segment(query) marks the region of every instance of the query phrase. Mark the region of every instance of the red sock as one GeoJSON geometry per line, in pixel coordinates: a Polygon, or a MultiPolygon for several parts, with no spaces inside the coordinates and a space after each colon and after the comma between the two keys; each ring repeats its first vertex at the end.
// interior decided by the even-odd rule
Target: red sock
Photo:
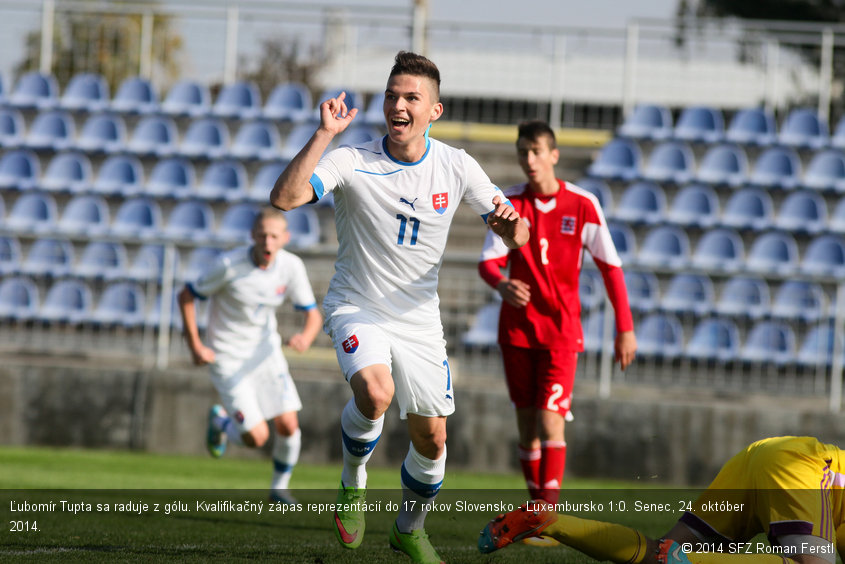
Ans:
{"type": "Polygon", "coordinates": [[[518,448],[520,462],[522,470],[531,499],[537,499],[541,497],[540,484],[541,449],[528,449],[520,445],[518,448]]]}
{"type": "Polygon", "coordinates": [[[550,503],[557,503],[559,495],[565,468],[566,454],[566,445],[565,441],[544,441],[541,445],[541,457],[539,467],[539,471],[541,490],[541,498],[550,503]]]}

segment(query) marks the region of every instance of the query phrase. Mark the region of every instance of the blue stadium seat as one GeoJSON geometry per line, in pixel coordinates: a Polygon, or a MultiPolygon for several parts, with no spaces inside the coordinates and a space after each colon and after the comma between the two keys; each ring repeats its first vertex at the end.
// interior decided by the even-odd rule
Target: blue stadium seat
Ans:
{"type": "Polygon", "coordinates": [[[39,183],[40,188],[47,191],[77,193],[90,189],[93,175],[91,161],[84,153],[76,152],[66,152],[55,155],[50,161],[39,183]]]}
{"type": "Polygon", "coordinates": [[[129,264],[126,249],[123,244],[117,242],[101,241],[92,241],[86,245],[74,270],[75,275],[86,278],[109,280],[125,277],[129,264]]]}
{"type": "Polygon", "coordinates": [[[270,193],[277,179],[287,166],[288,162],[284,161],[275,161],[263,165],[256,173],[253,178],[248,194],[249,199],[258,202],[265,203],[268,201],[270,193]]]}
{"type": "Polygon", "coordinates": [[[284,212],[288,223],[288,229],[291,236],[289,244],[291,248],[307,248],[319,243],[321,233],[319,219],[317,214],[313,206],[303,206],[284,212]]]}
{"type": "Polygon", "coordinates": [[[715,304],[715,311],[719,314],[734,317],[745,317],[755,319],[768,315],[771,302],[769,287],[764,278],[739,276],[727,280],[721,290],[719,298],[715,304]]]}
{"type": "Polygon", "coordinates": [[[248,81],[237,81],[222,87],[211,109],[213,115],[226,118],[237,118],[243,120],[258,118],[261,114],[262,108],[262,102],[260,92],[256,84],[248,81]]]}
{"type": "Polygon", "coordinates": [[[196,174],[193,164],[185,159],[177,158],[168,158],[157,161],[151,172],[144,189],[144,193],[157,199],[182,199],[192,195],[196,179],[196,174]]]}
{"type": "Polygon", "coordinates": [[[826,228],[828,214],[825,200],[816,192],[808,190],[801,190],[788,194],[781,203],[778,213],[775,218],[774,225],[781,229],[796,233],[817,234],[826,228]]]}
{"type": "Polygon", "coordinates": [[[653,310],[659,306],[659,284],[656,276],[650,272],[639,271],[628,269],[624,269],[624,276],[630,307],[635,310],[644,312],[653,310]]]}
{"type": "Polygon", "coordinates": [[[710,311],[713,307],[715,300],[715,291],[711,279],[705,275],[681,273],[673,276],[669,281],[660,301],[660,309],[675,313],[691,313],[702,315],[710,311]]]}
{"type": "Polygon", "coordinates": [[[682,327],[676,316],[670,314],[652,313],[647,316],[636,325],[635,330],[637,342],[637,354],[645,356],[667,358],[676,358],[682,354],[684,341],[682,327]]]}
{"type": "Polygon", "coordinates": [[[695,325],[692,335],[685,349],[685,356],[701,361],[707,361],[730,362],[735,360],[738,356],[740,348],[739,332],[736,323],[730,320],[721,318],[708,318],[700,321],[695,325]]]}
{"type": "Polygon", "coordinates": [[[384,135],[380,130],[373,126],[358,125],[347,128],[339,137],[337,141],[338,146],[348,145],[349,146],[357,146],[377,139],[381,139],[384,135]]]}
{"type": "Polygon", "coordinates": [[[59,88],[54,76],[33,71],[20,76],[13,90],[7,99],[8,104],[14,107],[32,109],[45,110],[53,108],[58,104],[59,88]]]}
{"type": "Polygon", "coordinates": [[[231,156],[243,160],[260,160],[265,161],[278,159],[281,148],[281,137],[278,129],[274,124],[264,121],[250,121],[242,124],[235,136],[230,147],[231,156]]]}
{"type": "Polygon", "coordinates": [[[684,226],[700,227],[704,229],[709,228],[717,224],[720,218],[719,199],[714,189],[706,185],[694,183],[681,188],[674,197],[669,208],[666,213],[666,218],[669,222],[684,226]]]}
{"type": "Polygon", "coordinates": [[[642,104],[637,106],[618,129],[617,134],[622,137],[629,137],[637,139],[647,139],[655,141],[662,141],[670,138],[674,131],[671,112],[665,106],[654,104],[642,104]]]}
{"type": "Polygon", "coordinates": [[[692,265],[703,270],[717,272],[733,272],[742,268],[744,264],[744,258],[745,252],[743,240],[737,232],[730,228],[720,228],[706,231],[697,242],[691,257],[692,265]]]}
{"type": "Polygon", "coordinates": [[[94,73],[80,73],[72,77],[59,101],[59,107],[71,111],[82,111],[93,112],[105,110],[109,106],[110,100],[110,93],[108,84],[102,75],[94,73]]]}
{"type": "Polygon", "coordinates": [[[756,323],[751,329],[740,351],[740,357],[743,361],[753,363],[773,363],[777,365],[786,365],[794,360],[795,346],[795,336],[793,330],[787,325],[780,322],[764,320],[756,323]]]}
{"type": "Polygon", "coordinates": [[[74,252],[73,247],[69,240],[61,239],[44,238],[35,240],[28,252],[26,257],[21,266],[21,272],[35,276],[50,276],[57,277],[69,274],[74,262],[74,252]]]}
{"type": "Polygon", "coordinates": [[[22,260],[21,246],[17,238],[8,236],[0,236],[0,275],[4,276],[19,270],[22,260]]]}
{"type": "Polygon", "coordinates": [[[75,279],[66,279],[57,281],[51,285],[46,294],[43,303],[37,313],[37,318],[46,323],[61,323],[78,324],[83,322],[90,317],[93,305],[93,296],[91,290],[85,282],[75,279]]]}
{"type": "Polygon", "coordinates": [[[801,184],[801,161],[793,148],[776,146],[767,149],[758,157],[749,176],[749,183],[758,186],[766,188],[791,189],[801,184]]]}
{"type": "Polygon", "coordinates": [[[36,315],[40,306],[38,289],[31,278],[24,276],[11,276],[0,281],[0,318],[22,321],[33,319],[36,315]]]}
{"type": "Polygon", "coordinates": [[[631,228],[623,223],[613,222],[608,222],[608,226],[616,251],[623,263],[627,263],[633,261],[637,255],[637,247],[636,238],[631,228]]]}
{"type": "MultiPolygon", "coordinates": [[[[806,333],[797,353],[796,360],[800,365],[809,366],[831,366],[835,349],[835,332],[831,323],[827,322],[813,327],[806,333]]],[[[845,350],[840,339],[839,346],[841,351],[845,350]]]]}
{"type": "Polygon", "coordinates": [[[218,225],[216,235],[217,240],[223,244],[241,244],[251,240],[251,232],[252,226],[259,209],[257,205],[244,202],[227,207],[218,225]]]}
{"type": "Polygon", "coordinates": [[[281,158],[288,161],[292,160],[310,139],[314,132],[314,128],[313,124],[307,123],[303,123],[294,127],[283,140],[281,151],[281,158]]]}
{"type": "Polygon", "coordinates": [[[139,159],[131,155],[114,155],[107,158],[100,166],[93,185],[93,190],[98,193],[106,195],[120,194],[127,196],[140,193],[143,189],[144,182],[143,167],[139,159]]]}
{"type": "Polygon", "coordinates": [[[196,281],[202,273],[206,271],[216,258],[222,252],[221,249],[214,247],[195,247],[190,252],[187,258],[182,264],[178,277],[179,281],[191,282],[196,281]]]}
{"type": "Polygon", "coordinates": [[[65,206],[56,227],[59,232],[71,235],[95,236],[107,233],[110,225],[110,214],[108,205],[102,196],[91,194],[83,194],[72,197],[65,206]]]}
{"type": "Polygon", "coordinates": [[[23,142],[24,146],[37,150],[49,150],[58,151],[71,148],[75,141],[76,134],[74,121],[70,114],[62,110],[39,112],[35,117],[23,142]]]}
{"type": "Polygon", "coordinates": [[[151,238],[159,234],[162,222],[162,214],[158,203],[154,200],[143,197],[135,197],[126,200],[122,203],[115,214],[111,229],[111,233],[116,236],[126,238],[151,238]]]}
{"type": "Polygon", "coordinates": [[[606,181],[596,178],[582,177],[573,184],[593,194],[597,199],[606,217],[611,217],[614,209],[614,204],[611,190],[606,181]]]}
{"type": "Polygon", "coordinates": [[[232,160],[220,160],[210,163],[204,172],[201,180],[196,189],[196,195],[204,199],[233,201],[246,198],[248,192],[247,175],[244,165],[238,161],[232,160]]]}
{"type": "Polygon", "coordinates": [[[127,130],[125,122],[121,116],[107,113],[91,115],[84,124],[74,145],[78,149],[90,153],[100,153],[113,154],[126,150],[127,136],[127,130]]]}
{"type": "Polygon", "coordinates": [[[819,284],[803,280],[787,280],[782,283],[773,296],[770,314],[773,318],[782,318],[788,320],[798,320],[806,322],[814,322],[827,315],[828,301],[824,291],[819,284]]]}
{"type": "Polygon", "coordinates": [[[16,190],[28,190],[37,186],[40,179],[41,171],[40,161],[34,153],[28,150],[21,149],[5,152],[0,159],[0,188],[16,190]]]}
{"type": "Polygon", "coordinates": [[[18,109],[0,107],[0,147],[8,149],[16,148],[23,144],[25,137],[25,122],[22,114],[18,109]]]}
{"type": "Polygon", "coordinates": [[[834,148],[841,149],[845,149],[845,116],[843,116],[836,125],[830,139],[830,143],[834,148]]]}
{"type": "Polygon", "coordinates": [[[579,299],[583,311],[590,310],[602,304],[604,300],[605,293],[603,287],[603,282],[600,274],[597,270],[589,269],[582,269],[579,278],[579,299]]]}
{"type": "Polygon", "coordinates": [[[143,290],[138,284],[131,282],[114,282],[104,289],[91,316],[91,321],[97,325],[112,326],[122,326],[127,329],[144,325],[145,312],[145,295],[143,290]]]}
{"type": "Polygon", "coordinates": [[[768,193],[758,188],[744,188],[732,194],[727,201],[723,211],[721,220],[724,225],[739,229],[746,229],[763,230],[771,227],[774,219],[772,198],[768,193]]]}
{"type": "Polygon", "coordinates": [[[841,194],[845,193],[845,153],[838,149],[829,149],[816,152],[811,159],[805,171],[802,183],[805,187],[821,191],[832,191],[841,194]]]}
{"type": "Polygon", "coordinates": [[[491,347],[495,347],[497,343],[499,315],[501,305],[498,301],[493,303],[486,304],[479,309],[475,315],[469,330],[462,335],[462,344],[466,347],[476,347],[480,348],[491,347]]]}
{"type": "Polygon", "coordinates": [[[646,233],[637,255],[638,263],[652,267],[676,269],[682,268],[688,265],[690,256],[690,250],[689,239],[685,232],[676,226],[670,225],[661,225],[653,228],[646,233]]]}
{"type": "Polygon", "coordinates": [[[296,123],[300,123],[308,120],[312,110],[312,100],[311,93],[305,85],[295,82],[289,82],[278,85],[273,89],[268,97],[263,109],[263,117],[272,120],[288,121],[296,123]]]}
{"type": "Polygon", "coordinates": [[[742,186],[748,178],[748,161],[745,151],[740,147],[734,144],[720,144],[709,148],[702,158],[695,178],[702,182],[713,185],[726,185],[734,187],[742,186]]]}
{"type": "Polygon", "coordinates": [[[383,127],[385,123],[385,118],[383,104],[384,104],[385,94],[384,92],[379,92],[372,95],[365,111],[362,116],[364,123],[370,126],[379,127],[383,127]]]}
{"type": "MultiPolygon", "coordinates": [[[[137,251],[129,269],[126,272],[126,277],[132,280],[143,282],[156,281],[160,281],[163,274],[165,250],[163,246],[158,244],[145,244],[137,251]]],[[[178,270],[178,252],[176,258],[176,265],[174,265],[174,275],[178,270]]]]}
{"type": "Polygon", "coordinates": [[[186,131],[179,147],[179,153],[187,158],[196,159],[216,159],[226,156],[229,150],[230,138],[229,130],[224,121],[216,117],[206,117],[191,122],[186,131]]]}
{"type": "Polygon", "coordinates": [[[798,268],[798,249],[796,241],[791,234],[777,231],[768,231],[757,236],[752,243],[746,257],[746,267],[749,271],[761,274],[777,274],[790,275],[795,273],[798,268]]]}
{"type": "Polygon", "coordinates": [[[622,138],[616,138],[604,145],[596,159],[587,169],[590,176],[612,180],[630,181],[639,177],[641,172],[641,165],[642,157],[640,148],[634,141],[622,138]]]}
{"type": "Polygon", "coordinates": [[[196,118],[208,115],[211,110],[211,96],[208,87],[203,83],[188,79],[182,79],[171,87],[161,104],[161,112],[173,116],[184,116],[196,118]]]}
{"type": "Polygon", "coordinates": [[[807,108],[796,108],[789,112],[780,128],[778,139],[780,143],[787,146],[805,148],[815,150],[820,149],[829,143],[829,135],[827,123],[823,121],[815,110],[807,108]]]}
{"type": "Polygon", "coordinates": [[[163,231],[163,235],[171,239],[201,241],[212,239],[214,230],[214,215],[210,206],[207,202],[191,200],[186,200],[178,203],[171,211],[166,225],[163,231]]]}
{"type": "Polygon", "coordinates": [[[726,141],[747,145],[767,146],[773,144],[777,141],[776,122],[771,111],[760,108],[747,108],[738,111],[731,120],[725,134],[726,141]]]}
{"type": "Polygon", "coordinates": [[[650,224],[655,224],[663,221],[666,209],[666,198],[663,189],[655,183],[650,181],[638,181],[625,188],[619,199],[618,206],[614,215],[614,219],[633,224],[641,223],[650,224]]]}
{"type": "Polygon", "coordinates": [[[724,121],[721,111],[715,108],[699,106],[684,108],[679,116],[674,129],[674,137],[679,140],[711,144],[719,142],[724,138],[724,121]]]}
{"type": "Polygon", "coordinates": [[[809,242],[804,250],[803,257],[800,267],[801,272],[813,276],[831,276],[841,279],[845,276],[845,239],[842,235],[830,234],[823,234],[816,237],[809,242]]]}
{"type": "MultiPolygon", "coordinates": [[[[589,312],[586,318],[582,323],[582,327],[584,343],[584,348],[585,352],[592,353],[600,352],[604,346],[603,342],[604,310],[600,307],[589,312]]],[[[612,347],[612,342],[607,344],[612,347]]]]}
{"type": "Polygon", "coordinates": [[[685,142],[668,141],[659,144],[652,149],[643,171],[643,177],[658,182],[673,182],[677,184],[682,184],[692,180],[695,170],[695,159],[692,150],[685,142]]]}
{"type": "Polygon", "coordinates": [[[119,87],[112,100],[111,105],[111,109],[119,113],[136,114],[149,114],[159,111],[159,104],[158,95],[149,80],[139,77],[131,77],[124,80],[119,87]]]}
{"type": "Polygon", "coordinates": [[[127,144],[127,150],[140,156],[159,157],[165,157],[175,154],[179,148],[177,127],[173,119],[168,116],[150,115],[141,119],[136,126],[127,144]]]}
{"type": "Polygon", "coordinates": [[[831,212],[828,221],[828,230],[834,233],[838,233],[840,234],[845,233],[845,198],[840,198],[839,200],[831,212]]]}
{"type": "Polygon", "coordinates": [[[5,227],[18,232],[40,233],[53,231],[57,220],[57,208],[55,200],[51,195],[39,192],[25,192],[18,197],[8,214],[5,221],[5,227]]]}

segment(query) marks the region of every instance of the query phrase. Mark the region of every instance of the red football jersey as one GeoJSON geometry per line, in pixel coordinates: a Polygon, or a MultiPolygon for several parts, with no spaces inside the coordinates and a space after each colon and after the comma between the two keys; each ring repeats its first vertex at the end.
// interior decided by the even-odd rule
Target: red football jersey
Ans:
{"type": "Polygon", "coordinates": [[[503,277],[500,270],[510,265],[510,278],[525,282],[530,285],[531,299],[526,308],[516,308],[503,301],[499,324],[499,342],[527,348],[559,348],[575,351],[583,351],[583,335],[580,318],[579,279],[584,249],[589,251],[602,274],[605,285],[616,315],[617,331],[633,330],[633,323],[626,292],[621,264],[599,203],[593,194],[574,185],[559,180],[560,190],[552,196],[537,195],[524,184],[510,188],[504,192],[530,229],[530,242],[518,249],[509,250],[498,236],[488,231],[479,266],[479,272],[488,284],[494,287],[503,277]]]}

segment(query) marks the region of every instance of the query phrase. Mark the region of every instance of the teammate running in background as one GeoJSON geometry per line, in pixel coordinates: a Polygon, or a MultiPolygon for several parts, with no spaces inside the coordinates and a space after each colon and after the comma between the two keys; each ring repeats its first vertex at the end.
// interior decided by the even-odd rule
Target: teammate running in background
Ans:
{"type": "Polygon", "coordinates": [[[209,365],[211,377],[222,403],[211,408],[208,421],[207,446],[212,456],[221,457],[228,441],[254,448],[261,448],[271,438],[267,420],[272,420],[274,433],[272,455],[274,468],[270,497],[273,502],[296,503],[288,490],[291,474],[300,454],[301,438],[297,414],[302,406],[281,347],[275,311],[287,297],[305,315],[302,331],[290,337],[287,344],[299,353],[307,350],[321,329],[322,321],[302,259],[282,249],[290,238],[284,214],[268,205],[257,215],[252,228],[253,246],[238,248],[220,255],[195,282],[188,283],[178,296],[186,340],[196,365],[209,365]],[[200,340],[194,299],[210,299],[207,346],[200,340]]]}
{"type": "MultiPolygon", "coordinates": [[[[389,544],[418,562],[441,562],[424,530],[425,502],[434,501],[445,475],[446,447],[446,417],[453,412],[455,399],[440,317],[437,283],[450,224],[460,201],[467,202],[510,247],[522,246],[528,240],[528,228],[471,156],[427,136],[430,125],[444,112],[439,100],[440,72],[433,62],[415,53],[399,52],[387,82],[384,105],[387,134],[384,138],[352,147],[341,147],[324,154],[334,137],[350,126],[358,110],[345,107],[345,94],[321,103],[319,128],[278,179],[272,191],[271,204],[285,210],[313,202],[333,191],[339,247],[335,273],[324,301],[327,331],[332,338],[340,366],[354,394],[341,413],[341,426],[344,461],[337,501],[349,507],[364,499],[367,480],[366,463],[382,433],[384,413],[396,395],[402,420],[406,418],[411,442],[400,473],[404,502],[389,534],[389,544]]],[[[365,512],[341,509],[333,515],[337,540],[346,548],[357,548],[364,538],[365,512]]]]}
{"type": "Polygon", "coordinates": [[[575,185],[556,178],[554,168],[560,158],[554,132],[544,121],[531,121],[520,124],[516,144],[519,163],[528,181],[504,191],[530,231],[530,243],[518,249],[508,248],[494,232],[488,232],[479,263],[480,276],[502,296],[498,336],[510,398],[515,406],[519,440],[519,457],[530,496],[554,503],[558,498],[566,461],[565,423],[571,404],[578,352],[583,351],[583,336],[580,318],[579,279],[584,249],[590,252],[601,273],[616,316],[615,357],[624,371],[635,358],[636,343],[621,264],[599,204],[593,195],[575,185]],[[501,274],[509,266],[509,275],[501,274]]]}

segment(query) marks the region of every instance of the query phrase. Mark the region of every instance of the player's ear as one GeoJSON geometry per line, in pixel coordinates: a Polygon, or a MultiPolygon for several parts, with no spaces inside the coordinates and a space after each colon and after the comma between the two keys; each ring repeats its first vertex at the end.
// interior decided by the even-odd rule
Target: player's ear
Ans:
{"type": "Polygon", "coordinates": [[[558,148],[554,148],[551,152],[551,160],[553,165],[555,165],[559,162],[560,153],[558,148]]]}
{"type": "Polygon", "coordinates": [[[431,114],[430,121],[433,122],[440,118],[443,113],[444,108],[442,102],[437,102],[432,108],[431,114]]]}

